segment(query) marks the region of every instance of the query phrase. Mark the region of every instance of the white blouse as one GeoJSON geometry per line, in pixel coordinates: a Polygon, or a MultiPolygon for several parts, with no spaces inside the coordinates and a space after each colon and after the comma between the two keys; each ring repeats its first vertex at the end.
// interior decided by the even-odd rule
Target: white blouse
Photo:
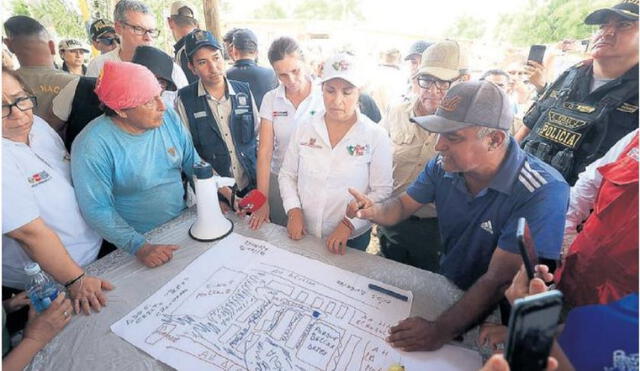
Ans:
{"type": "MultiPolygon", "coordinates": [[[[345,215],[347,205],[353,199],[347,188],[353,188],[361,192],[375,202],[382,201],[390,196],[393,188],[392,169],[392,144],[386,132],[361,113],[357,111],[357,121],[332,150],[323,114],[313,115],[309,123],[301,123],[292,137],[278,178],[285,211],[298,207],[302,208],[306,228],[309,233],[317,237],[324,238],[331,234],[345,215]]],[[[355,228],[350,238],[358,237],[371,227],[368,221],[355,218],[351,220],[355,228]]]]}

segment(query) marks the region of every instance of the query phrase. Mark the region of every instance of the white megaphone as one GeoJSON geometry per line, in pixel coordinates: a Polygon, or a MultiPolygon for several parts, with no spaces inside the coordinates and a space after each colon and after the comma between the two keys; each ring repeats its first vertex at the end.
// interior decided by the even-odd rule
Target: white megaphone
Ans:
{"type": "Polygon", "coordinates": [[[232,178],[221,177],[214,175],[212,167],[209,163],[202,161],[193,165],[193,174],[197,203],[197,220],[189,230],[189,235],[194,239],[198,241],[205,242],[215,241],[224,237],[231,233],[233,229],[233,222],[225,217],[220,208],[217,192],[219,188],[227,186],[232,187],[236,181],[232,178]]]}

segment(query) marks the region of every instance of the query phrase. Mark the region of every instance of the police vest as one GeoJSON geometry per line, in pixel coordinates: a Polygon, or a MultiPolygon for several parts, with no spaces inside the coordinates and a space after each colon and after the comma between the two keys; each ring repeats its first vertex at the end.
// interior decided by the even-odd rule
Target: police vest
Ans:
{"type": "Polygon", "coordinates": [[[522,144],[525,151],[534,155],[557,169],[570,184],[574,183],[578,175],[587,165],[603,155],[609,149],[602,145],[607,135],[610,113],[622,105],[627,100],[637,94],[638,86],[638,80],[633,80],[612,89],[600,100],[596,104],[590,105],[572,99],[572,93],[576,88],[581,65],[566,70],[537,102],[541,113],[538,117],[530,133],[522,144]]]}
{"type": "MultiPolygon", "coordinates": [[[[214,169],[220,176],[233,177],[231,169],[231,156],[218,126],[226,123],[218,123],[210,110],[206,95],[198,96],[198,81],[179,90],[178,94],[186,112],[189,123],[189,127],[195,148],[202,159],[211,164],[214,169]]],[[[241,165],[249,178],[250,182],[248,187],[255,188],[256,180],[256,150],[257,146],[252,99],[248,84],[232,80],[227,80],[235,92],[235,95],[228,95],[231,102],[230,130],[233,142],[241,165]]]]}

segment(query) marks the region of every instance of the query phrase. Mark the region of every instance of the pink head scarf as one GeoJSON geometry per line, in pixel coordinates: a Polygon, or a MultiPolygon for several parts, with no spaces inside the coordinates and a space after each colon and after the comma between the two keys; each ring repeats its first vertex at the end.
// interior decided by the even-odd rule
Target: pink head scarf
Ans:
{"type": "Polygon", "coordinates": [[[101,102],[111,109],[118,110],[136,107],[148,102],[153,98],[161,94],[162,89],[153,73],[148,69],[142,65],[126,62],[108,61],[104,64],[96,83],[95,92],[101,102]]]}

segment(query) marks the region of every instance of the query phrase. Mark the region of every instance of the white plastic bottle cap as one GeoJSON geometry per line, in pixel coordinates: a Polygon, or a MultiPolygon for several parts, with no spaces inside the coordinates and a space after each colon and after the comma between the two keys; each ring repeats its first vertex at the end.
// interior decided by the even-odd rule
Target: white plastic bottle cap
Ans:
{"type": "Polygon", "coordinates": [[[41,269],[38,263],[34,262],[32,262],[25,265],[24,270],[27,275],[33,275],[37,274],[41,272],[41,269]]]}

